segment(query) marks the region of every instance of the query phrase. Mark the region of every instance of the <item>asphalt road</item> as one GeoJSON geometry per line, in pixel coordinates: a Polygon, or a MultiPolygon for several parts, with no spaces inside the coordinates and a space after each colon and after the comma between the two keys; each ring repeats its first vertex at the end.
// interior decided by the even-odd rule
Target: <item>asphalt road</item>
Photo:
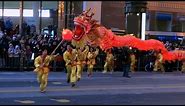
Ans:
{"type": "Polygon", "coordinates": [[[181,74],[180,72],[168,72],[164,74],[157,72],[141,72],[131,73],[131,78],[122,77],[122,72],[115,72],[112,74],[109,73],[103,74],[99,72],[95,72],[91,78],[87,77],[87,73],[85,71],[81,80],[77,83],[77,87],[71,88],[70,84],[66,83],[66,73],[62,72],[50,72],[49,77],[48,85],[46,93],[39,93],[39,86],[37,82],[35,73],[31,72],[0,72],[0,105],[23,105],[27,104],[36,105],[43,105],[47,104],[52,105],[85,105],[83,104],[91,105],[96,104],[105,105],[109,105],[114,104],[118,105],[122,104],[127,105],[171,105],[185,105],[185,74],[181,74]]]}

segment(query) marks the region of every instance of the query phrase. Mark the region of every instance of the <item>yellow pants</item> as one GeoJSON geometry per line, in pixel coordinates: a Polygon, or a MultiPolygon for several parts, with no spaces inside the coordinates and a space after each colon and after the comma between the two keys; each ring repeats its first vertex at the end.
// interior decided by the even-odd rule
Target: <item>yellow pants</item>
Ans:
{"type": "Polygon", "coordinates": [[[40,89],[41,91],[45,90],[47,86],[48,78],[49,68],[47,67],[45,67],[41,69],[38,69],[37,76],[37,80],[39,84],[40,82],[40,89]]]}
{"type": "Polygon", "coordinates": [[[66,65],[67,73],[67,79],[69,79],[71,83],[75,83],[77,80],[76,66],[66,65]]]}
{"type": "Polygon", "coordinates": [[[71,65],[66,65],[67,75],[67,80],[70,80],[71,72],[71,65]]]}
{"type": "Polygon", "coordinates": [[[83,71],[84,65],[82,64],[78,65],[77,66],[77,78],[81,78],[83,71]]]}
{"type": "Polygon", "coordinates": [[[135,62],[131,62],[130,69],[132,72],[135,72],[135,62]]]}
{"type": "Polygon", "coordinates": [[[76,68],[77,70],[76,66],[72,66],[71,71],[70,82],[72,83],[76,83],[77,79],[77,72],[76,68]]]}
{"type": "Polygon", "coordinates": [[[158,69],[161,69],[162,72],[165,72],[163,65],[161,62],[155,62],[154,67],[154,71],[158,71],[158,69]]]}
{"type": "Polygon", "coordinates": [[[108,69],[110,71],[113,72],[113,65],[107,62],[105,62],[104,67],[104,72],[107,72],[108,69]]]}
{"type": "Polygon", "coordinates": [[[88,74],[92,74],[93,72],[94,65],[92,64],[88,64],[88,74]]]}
{"type": "Polygon", "coordinates": [[[185,61],[182,65],[182,67],[181,71],[184,72],[185,72],[185,61]]]}

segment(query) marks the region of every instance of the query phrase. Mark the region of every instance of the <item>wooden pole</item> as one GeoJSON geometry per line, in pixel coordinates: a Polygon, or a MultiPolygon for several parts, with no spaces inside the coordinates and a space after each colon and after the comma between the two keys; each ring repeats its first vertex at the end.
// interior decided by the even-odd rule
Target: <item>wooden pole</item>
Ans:
{"type": "Polygon", "coordinates": [[[52,56],[58,48],[64,41],[63,38],[62,40],[53,51],[51,54],[52,56]]]}

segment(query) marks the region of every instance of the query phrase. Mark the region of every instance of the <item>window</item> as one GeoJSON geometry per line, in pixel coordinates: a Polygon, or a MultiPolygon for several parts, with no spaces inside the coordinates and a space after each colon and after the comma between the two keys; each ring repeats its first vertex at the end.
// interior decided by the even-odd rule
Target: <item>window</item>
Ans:
{"type": "MultiPolygon", "coordinates": [[[[20,10],[18,9],[4,9],[4,16],[13,17],[19,17],[20,15],[20,10]]],[[[24,9],[23,12],[23,16],[26,17],[33,17],[33,10],[31,9],[24,9]]],[[[42,10],[42,17],[50,17],[50,11],[48,10],[42,10]]],[[[2,9],[0,9],[0,16],[2,16],[2,9]]],[[[40,17],[40,14],[39,15],[40,17]]]]}
{"type": "Polygon", "coordinates": [[[160,31],[171,31],[172,21],[172,14],[162,13],[157,13],[156,17],[157,15],[156,19],[157,17],[157,30],[160,31]]]}
{"type": "MultiPolygon", "coordinates": [[[[50,11],[48,10],[42,10],[42,14],[41,12],[42,17],[50,17],[50,11]]],[[[39,11],[39,18],[40,16],[40,9],[39,11]]]]}

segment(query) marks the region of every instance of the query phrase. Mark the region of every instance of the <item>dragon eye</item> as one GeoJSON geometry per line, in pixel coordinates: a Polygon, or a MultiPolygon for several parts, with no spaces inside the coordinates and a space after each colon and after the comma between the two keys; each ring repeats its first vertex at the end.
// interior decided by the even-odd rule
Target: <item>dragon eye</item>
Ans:
{"type": "Polygon", "coordinates": [[[83,22],[87,23],[89,21],[86,20],[83,22]]]}

